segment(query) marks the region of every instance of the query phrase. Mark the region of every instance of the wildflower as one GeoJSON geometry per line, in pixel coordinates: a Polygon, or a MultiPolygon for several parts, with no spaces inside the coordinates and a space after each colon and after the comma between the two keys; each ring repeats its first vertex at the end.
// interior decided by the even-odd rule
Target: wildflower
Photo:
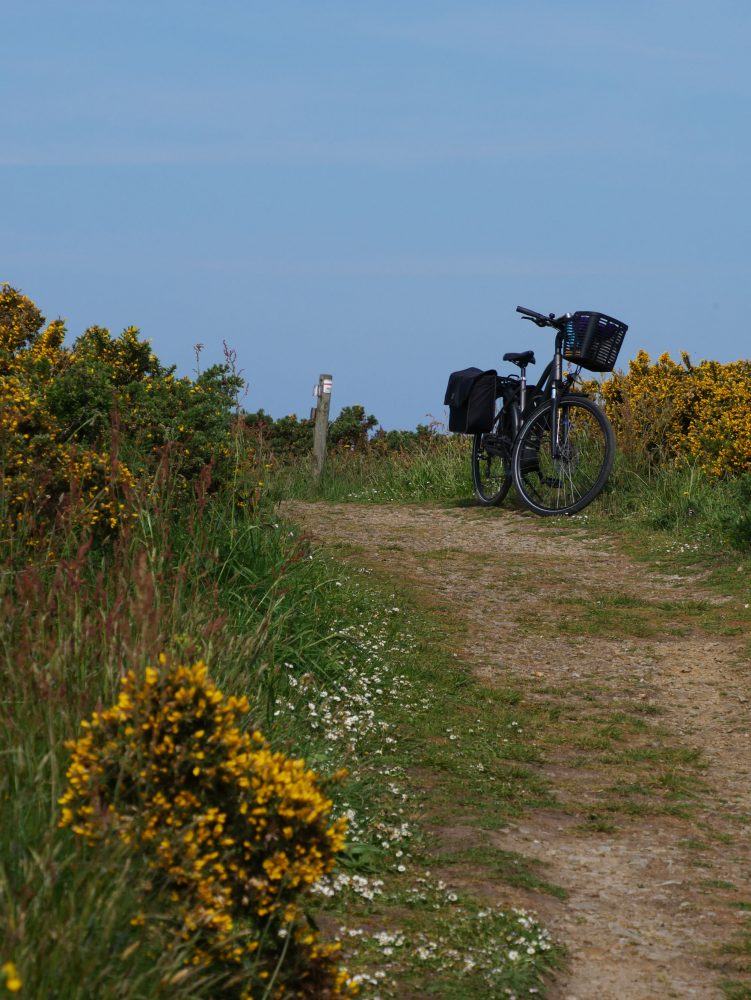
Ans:
{"type": "Polygon", "coordinates": [[[7,962],[0,967],[0,971],[3,975],[5,988],[10,992],[18,992],[22,987],[22,981],[16,969],[15,965],[11,962],[7,962]]]}
{"type": "Polygon", "coordinates": [[[191,961],[201,965],[218,961],[233,964],[242,960],[243,948],[238,949],[236,935],[240,922],[257,930],[249,935],[265,942],[257,974],[271,971],[280,960],[271,941],[285,940],[285,954],[318,969],[323,978],[336,979],[340,971],[295,901],[328,874],[344,844],[346,818],[331,819],[332,804],[318,776],[301,761],[273,752],[259,732],[239,729],[240,716],[249,711],[247,698],[227,697],[213,685],[203,661],[187,666],[172,663],[162,656],[158,665],[124,675],[116,704],[83,721],[81,738],[68,744],[71,753],[60,823],[95,846],[114,837],[147,855],[151,867],[160,871],[175,902],[184,940],[195,940],[191,961]],[[286,933],[264,935],[269,924],[286,933]]]}

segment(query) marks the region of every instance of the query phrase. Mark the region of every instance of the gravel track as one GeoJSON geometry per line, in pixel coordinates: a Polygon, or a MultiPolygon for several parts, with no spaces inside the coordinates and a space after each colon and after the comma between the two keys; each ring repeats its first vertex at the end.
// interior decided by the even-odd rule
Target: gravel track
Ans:
{"type": "MultiPolygon", "coordinates": [[[[751,900],[751,720],[747,717],[751,688],[744,636],[714,634],[696,624],[643,638],[563,634],[553,629],[562,596],[592,601],[598,594],[619,592],[650,601],[723,601],[696,579],[660,574],[624,556],[615,543],[566,525],[566,529],[515,512],[409,506],[287,502],[282,510],[321,544],[350,544],[354,562],[375,567],[412,587],[421,598],[466,626],[461,653],[485,685],[503,685],[510,677],[528,684],[536,676],[549,690],[594,687],[601,702],[626,698],[645,700],[660,711],[660,724],[685,746],[701,749],[705,788],[689,820],[667,815],[634,816],[612,833],[582,836],[580,819],[564,809],[531,811],[519,822],[485,838],[502,849],[541,859],[548,879],[568,890],[566,901],[543,895],[510,898],[508,887],[477,878],[481,891],[494,900],[531,904],[570,953],[570,966],[549,989],[549,1000],[652,1000],[659,997],[716,998],[724,996],[718,982],[726,976],[721,949],[741,927],[744,917],[732,903],[751,900]]],[[[598,802],[605,777],[599,769],[571,765],[563,747],[559,756],[549,755],[542,768],[561,802],[598,802]]],[[[473,832],[458,827],[438,832],[447,846],[473,832]]]]}

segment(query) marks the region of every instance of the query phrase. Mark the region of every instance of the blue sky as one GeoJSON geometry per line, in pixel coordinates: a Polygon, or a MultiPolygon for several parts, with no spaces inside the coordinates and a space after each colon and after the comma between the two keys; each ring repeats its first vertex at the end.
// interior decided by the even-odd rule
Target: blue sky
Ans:
{"type": "Polygon", "coordinates": [[[549,335],[516,319],[516,304],[554,312],[595,308],[630,324],[619,364],[642,348],[726,360],[748,356],[751,142],[751,5],[745,0],[636,0],[622,5],[587,0],[336,2],[151,0],[0,1],[2,24],[0,163],[0,278],[25,290],[50,317],[64,316],[73,335],[95,322],[111,329],[137,324],[162,360],[189,374],[197,341],[204,344],[203,363],[221,359],[223,339],[235,350],[250,387],[246,408],[307,415],[319,372],[334,374],[333,408],[360,402],[387,427],[412,427],[430,414],[440,418],[447,373],[470,365],[503,370],[502,352],[536,347],[541,361],[551,352],[549,335]]]}

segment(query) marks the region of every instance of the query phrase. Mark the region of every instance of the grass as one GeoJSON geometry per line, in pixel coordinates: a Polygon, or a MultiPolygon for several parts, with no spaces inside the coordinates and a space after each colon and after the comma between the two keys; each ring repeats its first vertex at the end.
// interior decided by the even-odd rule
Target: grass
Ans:
{"type": "Polygon", "coordinates": [[[561,599],[556,609],[557,615],[548,625],[560,634],[600,636],[604,638],[649,638],[662,635],[684,635],[699,622],[704,631],[712,630],[722,634],[734,634],[743,626],[729,625],[726,616],[707,601],[699,600],[656,600],[615,592],[584,598],[569,597],[561,599]]]}
{"type": "MultiPolygon", "coordinates": [[[[610,539],[617,532],[619,547],[657,573],[674,578],[677,589],[687,575],[700,575],[719,598],[656,600],[615,592],[589,597],[575,596],[561,605],[564,612],[545,624],[549,634],[582,634],[626,642],[674,636],[722,636],[744,638],[751,623],[751,539],[748,532],[748,493],[743,481],[711,479],[690,466],[653,469],[647,473],[633,460],[620,454],[605,493],[576,518],[538,522],[539,531],[575,536],[582,528],[610,539]]],[[[541,759],[562,758],[568,767],[602,770],[603,780],[595,804],[566,802],[565,809],[575,819],[582,836],[616,836],[632,820],[661,813],[695,829],[704,794],[702,759],[695,748],[680,745],[660,727],[661,707],[639,698],[636,684],[632,700],[615,707],[604,704],[603,693],[595,688],[543,691],[537,686],[505,693],[517,707],[530,712],[529,695],[535,700],[530,716],[535,732],[531,776],[541,759]]],[[[472,504],[467,446],[455,440],[442,458],[440,475],[430,470],[431,454],[420,456],[420,476],[409,477],[407,456],[394,465],[382,462],[368,464],[366,456],[359,457],[357,468],[343,457],[316,491],[302,477],[296,485],[297,495],[335,500],[413,502],[463,507],[472,504]]],[[[751,974],[751,967],[741,959],[749,951],[750,930],[742,932],[734,946],[739,964],[736,978],[727,978],[723,987],[728,998],[751,997],[751,989],[739,979],[751,974]]],[[[431,747],[429,764],[438,766],[450,780],[461,768],[445,763],[446,743],[431,747]]],[[[528,802],[547,802],[547,808],[561,808],[551,787],[533,789],[528,802]]],[[[700,824],[702,837],[687,837],[687,850],[700,851],[690,844],[727,836],[700,824]]],[[[450,796],[441,795],[449,819],[468,815],[450,796]]],[[[450,558],[449,551],[436,549],[422,557],[435,562],[450,558]]],[[[502,808],[525,809],[525,801],[511,798],[502,808]]],[[[519,510],[512,491],[504,510],[519,510]]],[[[541,631],[539,621],[526,623],[533,635],[541,631]]],[[[502,511],[486,510],[482,517],[507,516],[502,511]]],[[[484,821],[489,828],[495,828],[487,810],[484,821]]],[[[728,890],[721,879],[715,889],[728,890]]],[[[751,639],[746,644],[746,654],[751,653],[751,639]]]]}
{"type": "MultiPolygon", "coordinates": [[[[327,935],[343,937],[348,967],[363,978],[363,993],[400,996],[412,985],[431,981],[436,996],[484,996],[504,983],[515,989],[539,988],[561,954],[534,920],[501,905],[485,906],[470,892],[443,886],[427,873],[435,862],[429,825],[453,814],[471,815],[476,826],[487,813],[496,822],[551,798],[538,772],[539,756],[514,731],[528,716],[515,695],[487,696],[488,716],[474,710],[480,688],[437,636],[433,620],[392,585],[306,547],[295,528],[276,519],[270,507],[240,514],[219,496],[194,517],[145,506],[131,531],[109,549],[79,552],[72,544],[58,563],[5,564],[0,658],[2,733],[0,791],[6,816],[0,834],[0,959],[16,964],[26,995],[68,998],[149,996],[224,997],[212,977],[185,963],[190,943],[175,947],[169,932],[169,900],[142,891],[148,875],[130,855],[103,857],[57,827],[67,759],[64,742],[77,734],[79,720],[115,699],[121,669],[154,661],[161,650],[187,661],[204,658],[224,692],[250,694],[252,719],[276,749],[300,757],[323,775],[349,765],[350,777],[332,789],[338,810],[350,818],[349,844],[329,893],[318,893],[327,935]],[[400,934],[408,944],[385,963],[383,935],[400,934]],[[498,725],[514,734],[501,754],[493,752],[498,725]],[[506,957],[496,946],[504,936],[510,941],[506,957]],[[512,942],[529,938],[518,958],[512,942]],[[403,920],[404,899],[412,899],[409,920],[403,920]],[[431,774],[429,788],[412,776],[431,774]],[[148,934],[134,917],[145,912],[148,934]],[[378,975],[386,967],[393,987],[378,975]]],[[[517,885],[523,869],[510,862],[505,881],[517,885]]]]}
{"type": "Polygon", "coordinates": [[[751,1000],[751,986],[737,981],[726,981],[721,984],[726,1000],[751,1000]]]}
{"type": "MultiPolygon", "coordinates": [[[[331,562],[347,604],[346,633],[367,656],[372,682],[368,682],[370,716],[361,709],[347,756],[369,789],[356,811],[377,834],[368,844],[361,842],[351,853],[354,869],[367,881],[348,885],[328,899],[328,914],[342,930],[349,952],[349,966],[382,996],[398,997],[411,987],[430,988],[434,996],[478,998],[500,993],[504,988],[542,989],[546,971],[561,961],[561,954],[534,920],[503,905],[504,885],[559,893],[521,857],[467,849],[451,857],[441,848],[441,832],[459,823],[469,837],[481,840],[492,823],[503,825],[532,805],[551,803],[549,791],[539,772],[539,755],[534,754],[533,766],[520,766],[521,737],[498,754],[497,733],[501,725],[511,732],[534,718],[535,707],[519,705],[519,697],[503,690],[497,698],[478,684],[447,647],[448,633],[403,590],[394,591],[393,582],[331,562]],[[529,932],[536,959],[504,958],[497,944],[513,930],[523,937],[529,932]],[[465,884],[468,876],[481,882],[494,881],[498,886],[498,903],[489,906],[465,884]]],[[[326,719],[326,703],[341,696],[334,685],[319,706],[299,705],[293,713],[299,727],[326,719]]]]}
{"type": "Polygon", "coordinates": [[[546,931],[531,917],[522,911],[479,904],[465,895],[451,891],[444,882],[427,877],[418,879],[410,890],[392,898],[400,907],[403,915],[400,930],[357,934],[360,954],[376,972],[364,975],[364,982],[378,988],[379,996],[400,997],[417,990],[422,995],[458,1000],[471,997],[512,996],[534,993],[542,995],[544,990],[544,972],[560,965],[561,957],[546,931]]]}
{"type": "MultiPolygon", "coordinates": [[[[277,749],[302,757],[324,774],[348,762],[351,775],[335,792],[337,809],[350,816],[350,843],[338,875],[320,898],[323,927],[344,940],[347,962],[362,978],[364,995],[399,996],[428,984],[436,997],[484,997],[496,990],[544,989],[545,977],[563,957],[535,921],[509,908],[515,892],[565,896],[540,867],[519,855],[482,846],[489,830],[501,830],[532,807],[549,809],[571,819],[582,836],[614,835],[634,817],[659,813],[688,817],[703,793],[699,752],[673,742],[661,728],[658,707],[633,699],[612,705],[599,688],[513,683],[493,691],[473,679],[469,666],[451,653],[461,642],[450,615],[420,606],[414,595],[375,574],[343,566],[344,548],[331,555],[309,551],[267,505],[248,515],[221,498],[176,518],[166,505],[143,505],[134,528],[112,547],[85,552],[69,538],[57,538],[59,559],[21,562],[9,544],[0,586],[5,612],[0,628],[1,789],[5,820],[0,833],[0,959],[15,961],[27,995],[112,998],[160,996],[216,996],[216,983],[184,965],[185,953],[158,934],[159,916],[167,904],[157,893],[149,901],[157,939],[149,943],[130,920],[144,905],[132,857],[97,858],[56,827],[67,756],[62,746],[96,705],[112,703],[123,666],[152,662],[162,649],[184,659],[207,658],[220,688],[251,695],[253,719],[277,749]],[[551,759],[561,766],[601,771],[596,801],[561,800],[542,770],[551,759]],[[483,880],[494,882],[500,903],[489,906],[472,889],[483,880]],[[461,847],[448,850],[441,837],[456,828],[467,831],[461,847]],[[528,939],[531,956],[513,944],[528,939]]],[[[634,553],[667,573],[711,565],[711,581],[736,600],[731,606],[692,601],[650,601],[618,593],[567,600],[555,629],[637,639],[675,628],[739,635],[747,627],[748,555],[717,548],[737,510],[731,487],[690,478],[689,502],[671,496],[686,482],[684,471],[667,473],[648,488],[621,463],[606,495],[576,522],[539,523],[543,531],[620,529],[634,553]]],[[[467,443],[457,438],[421,453],[401,456],[333,455],[321,486],[313,492],[302,469],[276,469],[270,494],[364,501],[464,503],[469,493],[467,443]]],[[[424,554],[428,560],[444,561],[453,554],[445,547],[424,554]]]]}
{"type": "Polygon", "coordinates": [[[324,498],[329,500],[376,503],[397,502],[420,502],[428,499],[433,502],[450,502],[459,497],[471,495],[470,454],[470,440],[460,436],[444,437],[437,435],[407,450],[381,452],[373,448],[363,451],[335,450],[329,454],[321,482],[313,485],[307,461],[281,462],[273,471],[271,488],[275,496],[285,498],[324,498]]]}
{"type": "Polygon", "coordinates": [[[286,660],[303,661],[316,687],[342,671],[342,642],[334,653],[322,645],[320,629],[334,627],[336,603],[319,599],[331,582],[322,568],[307,561],[291,539],[283,539],[281,529],[263,516],[237,518],[231,506],[218,498],[193,524],[144,507],[139,523],[108,550],[73,550],[52,565],[43,559],[17,567],[8,562],[2,577],[4,612],[0,650],[2,736],[0,786],[5,818],[0,835],[0,894],[3,898],[0,954],[15,962],[29,995],[121,997],[159,995],[169,982],[172,996],[216,996],[213,978],[185,965],[186,946],[174,946],[167,928],[168,900],[138,891],[147,876],[133,871],[137,858],[106,858],[94,851],[82,850],[70,833],[57,828],[67,757],[64,742],[77,735],[78,723],[98,705],[113,703],[121,670],[155,662],[161,650],[187,661],[205,657],[224,691],[251,694],[254,719],[276,747],[326,763],[322,740],[296,733],[291,719],[277,717],[275,706],[283,685],[282,665],[286,660]],[[146,907],[154,942],[132,927],[131,920],[146,907]],[[59,960],[40,964],[42,952],[59,960]],[[123,976],[120,955],[127,959],[128,976],[123,976]]]}
{"type": "Polygon", "coordinates": [[[516,852],[503,850],[485,845],[474,845],[450,852],[441,852],[440,861],[443,868],[468,869],[475,872],[479,868],[490,873],[507,885],[544,893],[560,899],[566,899],[568,895],[566,890],[543,877],[539,872],[541,865],[516,852]]]}
{"type": "MultiPolygon", "coordinates": [[[[747,977],[751,975],[751,921],[747,917],[742,927],[731,942],[722,949],[725,967],[730,966],[733,979],[725,979],[719,984],[727,1000],[749,1000],[751,996],[751,984],[747,977]],[[742,980],[734,977],[743,976],[742,980]]],[[[742,912],[751,912],[751,903],[736,901],[730,905],[742,912]]]]}

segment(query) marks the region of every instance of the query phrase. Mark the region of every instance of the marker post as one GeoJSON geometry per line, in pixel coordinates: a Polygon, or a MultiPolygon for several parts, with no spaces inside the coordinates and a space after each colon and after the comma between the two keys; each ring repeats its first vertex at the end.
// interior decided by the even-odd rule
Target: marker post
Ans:
{"type": "Polygon", "coordinates": [[[328,423],[333,380],[331,374],[320,374],[318,384],[314,390],[314,394],[316,398],[314,436],[312,463],[313,478],[318,483],[323,475],[326,458],[328,423]]]}

